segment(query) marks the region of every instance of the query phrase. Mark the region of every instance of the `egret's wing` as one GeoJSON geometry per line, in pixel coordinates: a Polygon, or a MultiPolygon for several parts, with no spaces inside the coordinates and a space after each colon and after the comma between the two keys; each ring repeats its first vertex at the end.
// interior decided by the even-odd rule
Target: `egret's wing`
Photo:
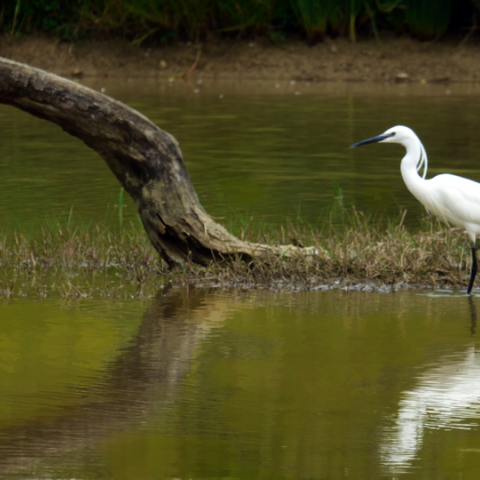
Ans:
{"type": "Polygon", "coordinates": [[[465,227],[465,223],[480,225],[480,183],[453,175],[446,174],[435,177],[428,181],[428,185],[430,205],[426,207],[441,219],[458,226],[465,227]]]}

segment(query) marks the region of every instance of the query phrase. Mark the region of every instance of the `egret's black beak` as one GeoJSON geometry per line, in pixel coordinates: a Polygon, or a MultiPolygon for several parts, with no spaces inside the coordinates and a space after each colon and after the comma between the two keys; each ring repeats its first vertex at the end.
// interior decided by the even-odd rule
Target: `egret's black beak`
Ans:
{"type": "Polygon", "coordinates": [[[364,140],[354,144],[349,147],[353,148],[367,144],[379,142],[383,140],[392,136],[394,135],[392,134],[383,134],[364,140]]]}

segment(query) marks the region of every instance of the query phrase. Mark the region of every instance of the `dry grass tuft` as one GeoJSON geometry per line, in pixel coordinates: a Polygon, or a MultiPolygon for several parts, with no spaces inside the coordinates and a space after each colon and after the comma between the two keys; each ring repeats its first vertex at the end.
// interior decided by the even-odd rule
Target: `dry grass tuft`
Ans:
{"type": "Polygon", "coordinates": [[[193,285],[197,287],[232,286],[247,288],[305,289],[351,288],[359,290],[393,290],[415,286],[456,288],[465,287],[469,277],[470,251],[465,235],[457,229],[444,228],[434,220],[426,220],[421,233],[412,234],[402,226],[403,219],[397,222],[370,219],[356,211],[345,217],[340,228],[328,222],[318,230],[303,224],[291,225],[278,231],[269,230],[264,226],[242,224],[235,233],[242,239],[273,244],[294,242],[298,245],[315,246],[319,254],[309,258],[288,258],[274,257],[265,262],[245,262],[238,258],[230,261],[207,266],[187,265],[170,270],[159,258],[141,228],[131,225],[115,235],[106,226],[80,227],[60,224],[44,230],[39,238],[30,238],[18,232],[0,238],[0,297],[7,298],[26,296],[46,297],[51,295],[69,299],[90,298],[149,298],[160,288],[170,285],[193,285]]]}

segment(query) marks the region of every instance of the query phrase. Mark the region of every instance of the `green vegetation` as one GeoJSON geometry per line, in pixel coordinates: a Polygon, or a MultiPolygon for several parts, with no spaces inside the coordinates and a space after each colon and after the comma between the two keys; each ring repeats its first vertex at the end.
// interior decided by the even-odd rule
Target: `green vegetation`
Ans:
{"type": "Polygon", "coordinates": [[[439,36],[447,30],[452,14],[452,8],[453,0],[438,1],[434,0],[406,0],[405,3],[407,7],[405,11],[405,19],[408,27],[412,34],[422,39],[434,38],[439,36]]]}
{"type": "Polygon", "coordinates": [[[480,9],[479,2],[472,0],[388,0],[381,2],[377,0],[143,0],[78,0],[74,2],[66,0],[3,0],[0,9],[0,26],[7,35],[19,37],[36,33],[50,34],[63,39],[73,40],[94,36],[117,36],[138,44],[143,42],[164,43],[180,39],[198,41],[214,37],[264,35],[276,42],[281,41],[286,35],[301,33],[311,45],[322,40],[327,34],[348,36],[354,42],[358,33],[378,36],[379,31],[392,30],[398,33],[408,33],[423,39],[434,39],[448,31],[465,35],[465,29],[472,26],[472,20],[480,9]]]}
{"type": "Polygon", "coordinates": [[[239,237],[248,241],[272,244],[291,244],[316,247],[318,254],[314,257],[272,258],[267,262],[246,262],[241,259],[206,266],[188,265],[169,270],[151,246],[141,226],[131,224],[115,234],[105,226],[75,226],[70,219],[44,230],[40,239],[34,239],[18,233],[8,234],[0,243],[0,297],[9,298],[28,295],[37,297],[58,296],[69,299],[82,298],[148,298],[161,288],[172,285],[216,286],[254,288],[291,289],[312,289],[350,286],[359,289],[394,289],[414,285],[431,286],[464,287],[468,279],[470,250],[462,232],[455,229],[445,229],[435,221],[427,217],[421,233],[412,234],[403,227],[403,217],[395,221],[368,217],[354,210],[349,213],[339,204],[318,228],[305,224],[299,215],[297,223],[276,231],[265,226],[236,220],[230,230],[239,237]]]}
{"type": "Polygon", "coordinates": [[[327,26],[330,25],[335,30],[341,14],[340,3],[334,0],[326,0],[321,2],[308,0],[296,0],[293,4],[295,12],[298,18],[300,26],[305,33],[307,37],[309,44],[314,44],[323,39],[327,33],[327,26]]]}

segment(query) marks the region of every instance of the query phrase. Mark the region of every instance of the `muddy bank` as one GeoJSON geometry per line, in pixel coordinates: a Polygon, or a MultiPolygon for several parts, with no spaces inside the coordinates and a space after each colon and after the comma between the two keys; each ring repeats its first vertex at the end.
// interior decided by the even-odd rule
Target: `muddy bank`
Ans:
{"type": "Polygon", "coordinates": [[[410,38],[398,38],[385,34],[380,44],[373,40],[363,40],[353,44],[344,38],[330,39],[311,48],[301,41],[288,41],[276,46],[266,39],[212,43],[197,45],[186,43],[154,48],[136,47],[117,40],[103,41],[92,41],[76,44],[45,38],[31,38],[20,40],[8,41],[4,38],[0,40],[0,55],[15,60],[26,63],[67,77],[162,78],[189,76],[195,78],[231,80],[261,80],[270,79],[318,82],[336,81],[351,82],[406,82],[419,83],[480,82],[480,63],[478,57],[480,42],[473,38],[466,42],[450,40],[439,42],[419,42],[410,38]]]}

